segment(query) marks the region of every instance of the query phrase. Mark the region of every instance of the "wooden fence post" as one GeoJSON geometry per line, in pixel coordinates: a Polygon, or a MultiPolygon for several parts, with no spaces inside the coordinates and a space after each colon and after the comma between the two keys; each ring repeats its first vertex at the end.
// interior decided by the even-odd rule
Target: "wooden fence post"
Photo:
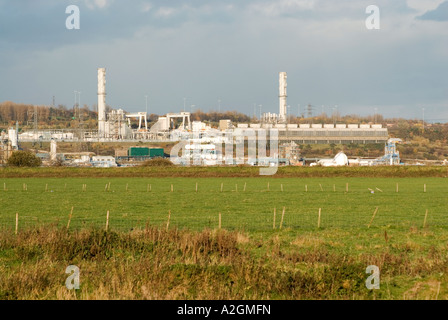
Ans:
{"type": "Polygon", "coordinates": [[[275,229],[275,225],[276,215],[276,208],[274,208],[273,221],[273,229],[275,229]]]}
{"type": "Polygon", "coordinates": [[[281,218],[280,227],[278,228],[282,229],[282,227],[285,211],[285,207],[283,207],[282,215],[281,218]]]}
{"type": "Polygon", "coordinates": [[[107,232],[108,231],[109,221],[109,210],[107,211],[106,222],[106,226],[105,231],[107,232]]]}
{"type": "Polygon", "coordinates": [[[16,212],[16,220],[15,231],[16,236],[18,232],[18,226],[19,214],[20,213],[16,212]]]}
{"type": "Polygon", "coordinates": [[[377,206],[370,221],[368,225],[368,227],[369,229],[373,221],[378,210],[378,208],[377,206]]]}
{"type": "Polygon", "coordinates": [[[166,231],[168,231],[170,222],[171,211],[169,209],[169,213],[166,227],[166,231]]]}
{"type": "Polygon", "coordinates": [[[427,227],[426,226],[427,217],[428,213],[428,209],[426,209],[426,211],[423,224],[423,228],[427,227]]]}
{"type": "Polygon", "coordinates": [[[69,228],[70,224],[72,216],[72,215],[74,208],[73,206],[71,209],[71,211],[69,217],[69,219],[67,225],[67,231],[69,228]]]}
{"type": "Polygon", "coordinates": [[[321,220],[321,208],[319,208],[318,217],[318,223],[317,228],[319,229],[320,228],[321,220]]]}

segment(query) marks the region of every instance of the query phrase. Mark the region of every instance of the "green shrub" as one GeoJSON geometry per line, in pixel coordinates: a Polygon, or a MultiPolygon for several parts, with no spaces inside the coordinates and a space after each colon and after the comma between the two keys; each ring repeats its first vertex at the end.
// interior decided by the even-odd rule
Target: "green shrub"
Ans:
{"type": "Polygon", "coordinates": [[[33,153],[29,151],[14,151],[8,161],[8,166],[17,167],[37,167],[41,165],[42,163],[41,159],[38,157],[33,153]]]}

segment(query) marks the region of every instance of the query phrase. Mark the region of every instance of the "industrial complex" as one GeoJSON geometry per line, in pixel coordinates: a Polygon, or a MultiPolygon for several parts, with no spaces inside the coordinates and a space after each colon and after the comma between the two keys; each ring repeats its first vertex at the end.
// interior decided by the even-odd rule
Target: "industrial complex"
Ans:
{"type": "MultiPolygon", "coordinates": [[[[220,146],[225,143],[233,143],[235,133],[251,131],[255,136],[266,135],[268,140],[271,131],[275,129],[278,146],[278,152],[269,157],[281,159],[283,164],[307,164],[300,155],[299,144],[356,144],[381,143],[385,144],[385,155],[379,159],[361,160],[354,159],[351,163],[362,165],[395,165],[400,164],[399,154],[395,145],[400,139],[389,139],[388,129],[379,124],[356,124],[324,123],[292,124],[287,122],[287,72],[279,72],[279,113],[264,112],[257,123],[234,123],[225,119],[220,120],[219,127],[213,128],[201,121],[191,121],[190,112],[168,113],[159,117],[157,121],[149,127],[146,112],[128,113],[121,109],[106,109],[106,68],[97,68],[98,83],[98,130],[71,129],[55,130],[32,130],[19,133],[18,127],[11,127],[6,135],[1,136],[1,162],[5,161],[13,150],[17,150],[21,142],[51,142],[50,159],[57,159],[57,142],[146,142],[150,143],[167,142],[184,142],[184,158],[190,158],[194,150],[198,148],[204,165],[215,165],[224,160],[220,146]],[[139,126],[131,126],[132,121],[137,121],[139,126]]],[[[116,160],[130,159],[143,160],[150,158],[170,156],[160,150],[130,148],[127,153],[108,158],[90,154],[80,154],[73,163],[78,165],[87,162],[91,165],[102,166],[116,166],[116,160]]],[[[316,159],[315,164],[328,165],[347,165],[351,162],[338,154],[334,160],[316,159]]],[[[259,161],[251,161],[250,157],[246,156],[247,163],[255,165],[263,163],[259,161]]],[[[226,160],[226,164],[233,163],[226,160]]]]}

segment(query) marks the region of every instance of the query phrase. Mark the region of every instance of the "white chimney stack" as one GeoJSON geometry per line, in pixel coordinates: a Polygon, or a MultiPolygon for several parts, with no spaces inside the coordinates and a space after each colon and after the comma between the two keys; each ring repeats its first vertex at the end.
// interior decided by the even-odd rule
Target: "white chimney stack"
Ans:
{"type": "Polygon", "coordinates": [[[53,161],[57,160],[57,144],[56,140],[52,139],[51,138],[50,151],[50,159],[53,161]]]}
{"type": "Polygon", "coordinates": [[[106,110],[106,104],[105,100],[106,96],[106,92],[105,87],[106,81],[105,76],[106,78],[106,69],[104,68],[98,68],[98,131],[99,137],[103,137],[105,136],[105,132],[106,110]]]}
{"type": "Polygon", "coordinates": [[[287,96],[287,73],[285,72],[280,72],[279,75],[279,120],[282,122],[286,121],[287,108],[287,104],[286,100],[287,96]]]}

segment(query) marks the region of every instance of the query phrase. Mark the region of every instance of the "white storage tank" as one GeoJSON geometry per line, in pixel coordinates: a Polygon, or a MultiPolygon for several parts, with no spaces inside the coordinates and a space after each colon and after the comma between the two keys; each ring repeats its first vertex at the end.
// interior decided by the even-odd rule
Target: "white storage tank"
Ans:
{"type": "Polygon", "coordinates": [[[298,125],[296,124],[288,124],[287,127],[289,129],[297,129],[298,127],[298,125]]]}
{"type": "Polygon", "coordinates": [[[322,124],[312,124],[312,128],[322,128],[322,124]]]}
{"type": "Polygon", "coordinates": [[[336,128],[340,129],[344,129],[348,126],[345,124],[336,124],[336,128]]]}
{"type": "Polygon", "coordinates": [[[324,124],[324,128],[334,128],[334,124],[324,124]]]}
{"type": "Polygon", "coordinates": [[[348,124],[348,128],[351,129],[357,129],[358,128],[358,124],[348,124]]]}
{"type": "Polygon", "coordinates": [[[248,128],[248,124],[239,123],[237,126],[239,128],[248,128]]]}
{"type": "Polygon", "coordinates": [[[378,129],[382,128],[382,124],[372,124],[371,127],[377,129],[378,129]]]}
{"type": "Polygon", "coordinates": [[[299,127],[302,128],[306,129],[310,128],[310,124],[300,124],[299,127]]]}
{"type": "Polygon", "coordinates": [[[362,129],[366,129],[370,128],[370,124],[360,124],[360,128],[362,129]]]}
{"type": "Polygon", "coordinates": [[[9,128],[8,131],[8,137],[11,142],[11,146],[16,149],[18,148],[18,135],[16,129],[12,128],[9,128]]]}

